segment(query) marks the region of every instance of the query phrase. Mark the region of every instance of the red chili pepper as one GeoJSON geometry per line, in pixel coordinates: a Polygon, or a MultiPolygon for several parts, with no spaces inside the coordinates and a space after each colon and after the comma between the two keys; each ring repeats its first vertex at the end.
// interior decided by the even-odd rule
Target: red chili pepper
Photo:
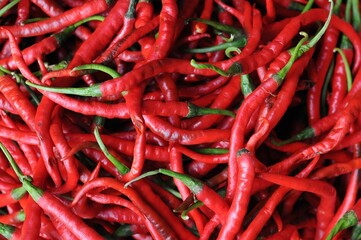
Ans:
{"type": "Polygon", "coordinates": [[[146,222],[147,227],[150,232],[154,237],[158,237],[160,239],[171,237],[172,239],[176,237],[173,231],[169,226],[148,204],[143,201],[140,197],[133,189],[129,188],[124,188],[124,185],[118,181],[112,178],[97,178],[85,184],[77,194],[74,199],[72,203],[76,203],[79,198],[91,189],[99,187],[104,188],[105,185],[108,188],[112,188],[124,194],[135,204],[137,204],[138,209],[141,211],[148,220],[146,222]]]}
{"type": "MultiPolygon", "coordinates": [[[[37,36],[53,32],[58,31],[79,21],[79,18],[85,18],[105,11],[108,7],[107,1],[99,0],[101,1],[96,0],[85,3],[81,6],[71,9],[59,15],[46,20],[40,22],[27,24],[23,26],[6,26],[7,30],[12,32],[13,35],[17,37],[24,37],[37,36]]],[[[0,30],[0,34],[1,38],[6,38],[7,34],[4,28],[0,30]]]]}
{"type": "Polygon", "coordinates": [[[62,130],[61,117],[62,113],[59,107],[54,110],[54,117],[49,129],[52,140],[59,153],[62,158],[62,163],[66,170],[66,183],[60,187],[57,188],[51,191],[58,194],[65,193],[74,190],[77,185],[79,178],[79,174],[76,165],[76,159],[72,157],[64,158],[68,153],[71,149],[64,136],[62,130]]]}
{"type": "Polygon", "coordinates": [[[95,230],[91,228],[87,225],[78,217],[66,206],[61,203],[56,197],[48,192],[45,192],[31,183],[28,178],[24,176],[12,158],[7,152],[6,148],[2,145],[0,145],[3,152],[7,155],[8,159],[21,181],[25,190],[29,193],[32,198],[44,211],[48,215],[52,217],[56,218],[68,228],[73,234],[79,238],[98,239],[103,239],[95,230]],[[74,228],[73,226],[78,226],[78,228],[74,228]]]}
{"type": "Polygon", "coordinates": [[[320,113],[321,115],[320,106],[322,86],[324,85],[324,81],[326,74],[331,62],[333,56],[331,53],[336,46],[339,33],[337,29],[330,27],[325,33],[323,44],[321,47],[321,50],[316,61],[315,78],[316,76],[315,85],[309,89],[307,98],[308,102],[307,106],[308,108],[308,115],[310,124],[320,119],[320,113]]]}
{"type": "MultiPolygon", "coordinates": [[[[281,186],[268,198],[266,203],[258,213],[257,215],[248,226],[246,230],[241,234],[240,239],[251,239],[257,237],[262,228],[266,223],[279,203],[285,195],[290,189],[285,187],[281,186]]],[[[303,169],[300,173],[296,175],[296,177],[303,178],[307,177],[314,168],[318,162],[319,158],[320,157],[316,157],[309,163],[307,167],[303,169]]]]}
{"type": "Polygon", "coordinates": [[[237,160],[238,164],[237,189],[232,200],[231,205],[228,211],[229,213],[225,222],[222,227],[218,236],[219,238],[228,239],[234,238],[241,229],[242,222],[249,204],[251,195],[251,191],[253,184],[253,180],[255,175],[253,163],[253,156],[247,149],[242,149],[238,151],[237,160]]]}
{"type": "Polygon", "coordinates": [[[175,34],[175,26],[178,14],[177,3],[173,0],[162,0],[162,9],[160,13],[159,35],[151,49],[148,58],[152,60],[155,59],[160,59],[166,57],[173,43],[175,34]]]}

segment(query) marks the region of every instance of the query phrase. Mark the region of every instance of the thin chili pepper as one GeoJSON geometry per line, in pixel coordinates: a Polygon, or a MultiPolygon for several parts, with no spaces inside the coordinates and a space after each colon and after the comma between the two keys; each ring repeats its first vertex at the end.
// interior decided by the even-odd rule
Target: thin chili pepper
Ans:
{"type": "Polygon", "coordinates": [[[146,122],[147,127],[152,131],[158,135],[169,141],[172,141],[187,145],[214,142],[222,140],[228,140],[230,132],[227,130],[210,129],[204,130],[195,130],[193,131],[185,130],[173,127],[163,120],[155,116],[145,115],[144,118],[146,122]]]}
{"type": "Polygon", "coordinates": [[[232,203],[228,211],[229,213],[225,222],[222,226],[218,238],[223,239],[227,239],[234,238],[241,229],[242,222],[247,210],[251,195],[251,191],[253,184],[253,180],[255,175],[253,163],[253,157],[251,153],[246,149],[242,149],[238,151],[237,160],[238,164],[237,189],[235,193],[233,198],[232,203]]]}
{"type": "Polygon", "coordinates": [[[185,227],[183,223],[179,221],[179,220],[172,212],[169,208],[162,200],[151,188],[148,184],[146,184],[143,182],[135,182],[134,187],[146,201],[152,205],[155,210],[159,212],[162,217],[167,221],[177,235],[181,235],[187,238],[191,239],[195,239],[194,235],[186,228],[185,227]]]}
{"type": "Polygon", "coordinates": [[[198,200],[202,201],[206,206],[216,213],[219,218],[220,216],[221,222],[225,222],[226,213],[230,207],[225,200],[221,196],[199,180],[183,174],[175,172],[165,169],[160,169],[154,171],[148,172],[129,182],[125,185],[126,187],[132,183],[147,176],[154,175],[160,173],[172,177],[176,178],[180,180],[194,193],[198,200]]]}
{"type": "Polygon", "coordinates": [[[136,8],[135,13],[136,17],[134,25],[136,29],[145,25],[150,21],[153,19],[154,9],[153,5],[151,0],[139,0],[136,6],[136,8]]]}
{"type": "Polygon", "coordinates": [[[323,44],[321,47],[322,50],[318,56],[317,61],[316,59],[317,66],[315,70],[316,72],[315,77],[317,77],[315,84],[308,92],[307,100],[308,102],[307,106],[308,110],[309,123],[311,124],[320,118],[320,113],[321,113],[320,109],[321,103],[320,105],[322,86],[323,86],[325,77],[333,56],[331,53],[336,46],[339,33],[337,29],[330,27],[325,33],[323,44]]]}
{"type": "Polygon", "coordinates": [[[77,194],[73,200],[73,204],[77,202],[85,193],[92,189],[100,187],[103,188],[105,187],[114,189],[124,194],[135,204],[137,204],[138,209],[143,213],[150,223],[151,224],[147,224],[147,228],[154,237],[161,239],[169,237],[176,239],[176,237],[173,231],[165,221],[161,218],[159,216],[148,204],[143,201],[137,193],[133,189],[129,188],[124,188],[123,184],[116,180],[111,178],[97,178],[85,184],[77,194]]]}
{"type": "Polygon", "coordinates": [[[172,44],[173,44],[175,33],[175,26],[178,14],[177,3],[173,0],[162,0],[162,8],[160,14],[159,33],[158,37],[150,50],[148,59],[159,59],[163,58],[167,56],[172,44]]]}
{"type": "MultiPolygon", "coordinates": [[[[121,1],[112,8],[107,17],[99,26],[93,33],[92,35],[102,35],[101,42],[99,38],[90,38],[81,45],[68,67],[72,68],[80,63],[89,62],[93,60],[100,50],[104,48],[111,40],[116,31],[120,28],[120,24],[116,20],[118,13],[123,11],[127,6],[124,6],[125,1],[121,1]],[[92,51],[87,50],[92,48],[92,51]]],[[[50,161],[54,158],[49,157],[49,154],[52,148],[49,134],[46,129],[48,129],[50,120],[51,112],[55,104],[48,99],[44,98],[40,104],[38,113],[36,117],[37,121],[41,123],[40,133],[42,138],[40,139],[45,139],[45,144],[48,144],[43,147],[44,151],[42,153],[45,157],[45,161],[50,161]]],[[[56,184],[56,185],[60,185],[60,181],[57,173],[48,166],[48,170],[52,173],[51,175],[56,184]]],[[[69,81],[65,84],[71,84],[69,81]]]]}
{"type": "MultiPolygon", "coordinates": [[[[71,149],[66,140],[62,132],[61,119],[61,111],[59,107],[54,110],[54,117],[49,130],[54,144],[58,151],[61,157],[64,158],[67,154],[71,149]]],[[[68,158],[65,158],[62,162],[66,170],[66,183],[62,186],[51,191],[54,193],[65,193],[75,189],[77,185],[79,178],[79,174],[76,165],[76,160],[73,156],[68,158]]]]}
{"type": "Polygon", "coordinates": [[[36,112],[35,108],[20,90],[18,86],[13,79],[12,79],[8,76],[1,75],[0,78],[1,86],[0,90],[4,95],[12,106],[17,112],[20,116],[27,124],[30,128],[35,129],[35,112],[36,112]]]}
{"type": "MultiPolygon", "coordinates": [[[[173,77],[169,74],[165,74],[157,78],[158,84],[165,97],[166,101],[170,102],[179,100],[178,92],[173,77]]],[[[184,169],[183,164],[182,157],[181,153],[177,151],[174,147],[174,143],[170,143],[169,146],[170,151],[169,154],[170,162],[170,166],[171,170],[181,173],[184,173],[184,169]]],[[[195,221],[199,233],[203,231],[204,220],[203,222],[202,217],[198,211],[193,211],[190,215],[195,221]]],[[[182,197],[182,198],[186,198],[190,193],[188,189],[181,181],[175,180],[174,182],[178,189],[182,197]]],[[[173,115],[169,117],[169,121],[173,126],[178,127],[180,126],[180,117],[173,115]]]]}
{"type": "Polygon", "coordinates": [[[105,220],[108,222],[117,222],[121,223],[141,225],[142,224],[144,220],[140,217],[135,214],[134,213],[134,212],[126,208],[116,207],[109,207],[100,211],[96,216],[96,218],[105,220]]]}
{"type": "Polygon", "coordinates": [[[113,44],[117,44],[120,41],[132,31],[134,27],[135,21],[135,9],[137,1],[135,0],[130,0],[128,9],[124,16],[123,25],[123,26],[119,32],[112,41],[109,45],[110,45],[111,48],[113,44]]]}
{"type": "Polygon", "coordinates": [[[333,186],[321,181],[306,179],[299,180],[299,179],[286,176],[274,175],[276,174],[260,173],[262,174],[256,175],[265,180],[280,184],[284,186],[291,187],[297,190],[304,191],[308,191],[320,195],[321,199],[318,209],[317,215],[318,223],[317,221],[316,238],[321,239],[325,232],[327,225],[331,220],[334,213],[335,204],[336,200],[336,192],[333,186]]]}
{"type": "MultiPolygon", "coordinates": [[[[40,8],[43,12],[52,17],[57,16],[63,13],[65,11],[59,5],[54,2],[47,0],[32,0],[32,4],[33,3],[40,8]]],[[[74,31],[75,35],[84,41],[85,40],[89,37],[91,33],[90,30],[83,26],[80,26],[79,28],[74,31]]]]}
{"type": "MultiPolygon", "coordinates": [[[[209,107],[214,108],[227,109],[231,104],[240,92],[241,90],[241,86],[239,76],[236,76],[232,77],[229,83],[224,87],[223,87],[221,91],[217,97],[209,107]]],[[[220,116],[215,115],[213,116],[201,117],[201,118],[195,121],[189,120],[191,121],[186,122],[182,122],[182,126],[183,126],[188,129],[203,129],[208,128],[216,123],[220,118],[220,116]]]]}
{"type": "Polygon", "coordinates": [[[306,64],[310,59],[314,53],[313,49],[309,50],[304,56],[299,59],[299,61],[296,61],[292,70],[290,70],[289,74],[285,79],[285,81],[278,93],[277,98],[274,103],[272,107],[267,114],[266,117],[269,123],[268,131],[266,131],[260,141],[260,143],[264,141],[271,131],[276,125],[284,114],[286,112],[287,108],[291,102],[296,90],[297,84],[297,80],[306,66],[306,64]]]}
{"type": "Polygon", "coordinates": [[[344,199],[342,203],[336,212],[334,216],[330,222],[325,232],[326,232],[326,237],[330,232],[334,225],[335,226],[338,220],[341,219],[342,215],[344,215],[347,210],[351,209],[351,207],[355,204],[357,195],[357,191],[358,189],[357,184],[359,177],[359,170],[354,170],[350,176],[350,179],[347,185],[347,188],[344,199]]]}
{"type": "Polygon", "coordinates": [[[6,155],[9,161],[13,168],[23,185],[23,186],[33,199],[44,211],[48,215],[56,218],[68,228],[73,234],[79,238],[102,239],[102,238],[95,230],[91,228],[87,225],[68,208],[59,201],[55,196],[36,187],[31,183],[28,177],[24,176],[9,153],[7,151],[1,143],[0,146],[2,150],[6,155]],[[73,226],[78,226],[78,228],[74,228],[73,226]]]}
{"type": "Polygon", "coordinates": [[[155,17],[151,20],[145,25],[139,28],[128,35],[121,41],[117,44],[112,46],[112,51],[106,51],[99,56],[97,57],[96,62],[101,63],[106,63],[111,61],[112,59],[120,54],[125,50],[130,47],[137,41],[155,29],[159,24],[159,16],[158,16],[156,17],[155,17]],[[109,54],[104,54],[107,53],[109,54]]]}
{"type": "MultiPolygon", "coordinates": [[[[109,2],[101,0],[101,1],[94,0],[86,3],[83,5],[76,8],[71,9],[57,16],[52,17],[51,19],[47,19],[40,22],[35,23],[31,23],[23,26],[6,26],[7,30],[12,32],[13,35],[17,37],[24,37],[37,36],[61,30],[63,28],[71,25],[77,22],[81,18],[85,18],[105,11],[108,7],[109,2]]],[[[1,38],[6,38],[7,34],[4,30],[4,26],[0,31],[1,38]]]]}
{"type": "MultiPolygon", "coordinates": [[[[230,141],[231,143],[230,147],[229,160],[229,176],[233,176],[237,173],[236,160],[236,148],[239,149],[243,145],[244,137],[244,130],[245,126],[251,115],[257,106],[256,102],[260,102],[266,98],[271,92],[276,89],[290,69],[292,65],[297,57],[299,49],[303,43],[302,41],[296,46],[295,53],[291,54],[291,57],[282,69],[272,77],[262,83],[257,89],[248,96],[241,106],[237,113],[236,119],[231,132],[232,132],[230,141]]],[[[322,35],[326,29],[330,20],[331,13],[329,15],[328,22],[326,24],[315,38],[305,45],[307,50],[306,51],[310,49],[318,40],[322,35]]],[[[229,177],[227,198],[230,199],[232,198],[235,188],[235,181],[234,177],[229,177]]]]}
{"type": "MultiPolygon", "coordinates": [[[[72,25],[57,33],[55,33],[48,37],[26,48],[21,52],[27,65],[29,65],[42,55],[46,55],[54,51],[70,37],[73,32],[76,28],[76,27],[85,22],[92,20],[100,20],[99,16],[95,16],[84,19],[79,22],[72,25]]],[[[0,62],[1,65],[10,70],[14,70],[18,68],[13,57],[11,55],[10,57],[1,59],[0,62]]]]}
{"type": "MultiPolygon", "coordinates": [[[[267,200],[267,201],[257,215],[248,226],[245,231],[241,234],[240,239],[249,239],[256,238],[259,233],[264,225],[268,220],[279,203],[282,199],[287,193],[290,189],[282,186],[275,190],[275,191],[267,200]]],[[[303,178],[307,177],[314,168],[319,161],[319,157],[316,157],[309,163],[307,167],[302,170],[301,172],[296,175],[296,177],[303,178]]]]}
{"type": "MultiPolygon", "coordinates": [[[[102,134],[102,139],[105,144],[106,145],[117,150],[118,151],[126,155],[131,156],[133,155],[134,147],[134,143],[131,141],[124,140],[114,137],[107,135],[103,136],[102,134]]],[[[170,161],[167,156],[167,147],[159,147],[151,145],[146,145],[146,158],[152,160],[166,162],[170,161]]],[[[68,154],[70,155],[76,153],[72,151],[77,151],[83,146],[79,146],[79,142],[96,142],[94,135],[84,134],[67,134],[66,137],[71,145],[74,149],[68,154]]]]}

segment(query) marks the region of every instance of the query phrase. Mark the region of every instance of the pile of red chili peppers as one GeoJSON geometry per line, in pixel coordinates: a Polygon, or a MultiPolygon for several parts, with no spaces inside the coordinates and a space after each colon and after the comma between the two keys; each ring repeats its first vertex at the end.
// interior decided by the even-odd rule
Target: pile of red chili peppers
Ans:
{"type": "Polygon", "coordinates": [[[278,239],[361,239],[360,169],[361,165],[361,16],[359,0],[254,0],[62,0],[5,0],[0,3],[0,239],[245,239],[278,239]]]}

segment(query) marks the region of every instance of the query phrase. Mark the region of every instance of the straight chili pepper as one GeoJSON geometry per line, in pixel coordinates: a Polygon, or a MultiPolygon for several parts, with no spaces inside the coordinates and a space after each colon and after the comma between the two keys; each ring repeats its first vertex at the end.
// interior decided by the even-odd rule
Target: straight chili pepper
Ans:
{"type": "Polygon", "coordinates": [[[253,180],[255,176],[252,153],[246,149],[242,149],[238,151],[237,161],[238,165],[237,187],[230,207],[228,213],[227,219],[223,225],[218,236],[219,239],[229,239],[234,238],[241,229],[242,222],[247,210],[251,195],[251,191],[253,184],[253,180]]]}

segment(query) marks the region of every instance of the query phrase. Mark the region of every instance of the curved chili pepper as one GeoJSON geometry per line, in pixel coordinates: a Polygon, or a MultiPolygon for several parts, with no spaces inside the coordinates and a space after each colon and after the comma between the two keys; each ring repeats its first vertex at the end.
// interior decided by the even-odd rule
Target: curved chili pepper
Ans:
{"type": "MultiPolygon", "coordinates": [[[[61,111],[59,107],[55,109],[54,116],[53,120],[50,126],[50,134],[54,143],[55,147],[57,147],[59,154],[63,159],[71,149],[66,140],[64,135],[63,135],[61,123],[61,111]]],[[[75,189],[77,185],[79,179],[79,175],[78,171],[76,167],[76,159],[72,157],[66,158],[62,161],[66,170],[66,183],[62,186],[57,188],[52,191],[54,193],[59,193],[57,194],[68,192],[75,189]]]]}
{"type": "Polygon", "coordinates": [[[24,176],[12,158],[10,154],[8,154],[6,148],[5,149],[1,143],[0,146],[2,150],[6,154],[8,159],[14,170],[17,174],[24,187],[26,190],[34,200],[48,215],[56,218],[68,228],[73,234],[79,238],[103,239],[96,231],[88,226],[67,207],[60,202],[55,196],[47,192],[45,192],[39,188],[34,186],[29,180],[26,176],[24,176]],[[78,228],[74,228],[73,226],[78,226],[78,228]]]}
{"type": "Polygon", "coordinates": [[[176,178],[183,182],[195,195],[197,199],[201,201],[209,208],[217,214],[223,224],[226,218],[226,212],[228,211],[229,207],[228,203],[217,193],[210,188],[199,180],[187,175],[175,172],[165,169],[160,169],[155,171],[149,172],[142,175],[127,183],[125,186],[127,186],[136,181],[144,177],[154,175],[160,173],[172,177],[176,178]]]}
{"type": "MultiPolygon", "coordinates": [[[[290,189],[285,187],[281,186],[268,198],[266,203],[258,213],[257,215],[248,226],[246,230],[241,234],[240,239],[249,239],[256,238],[259,233],[264,225],[268,220],[271,217],[272,213],[276,208],[279,203],[285,195],[290,189]]],[[[307,167],[302,170],[301,172],[296,175],[296,177],[303,178],[307,177],[310,173],[315,167],[319,160],[319,157],[316,157],[309,163],[307,167]]]]}
{"type": "MultiPolygon", "coordinates": [[[[17,37],[24,37],[37,36],[53,32],[58,31],[77,22],[79,19],[79,17],[84,18],[100,13],[104,11],[108,8],[109,3],[104,0],[95,0],[86,3],[83,5],[76,8],[71,9],[59,15],[43,21],[35,23],[31,23],[23,26],[7,26],[6,29],[12,32],[13,35],[17,37]]],[[[7,34],[3,29],[0,30],[0,34],[1,38],[6,38],[7,34]]]]}
{"type": "Polygon", "coordinates": [[[358,200],[351,210],[347,211],[332,229],[330,233],[328,234],[326,239],[329,240],[330,240],[339,232],[350,227],[354,226],[359,222],[360,216],[360,207],[361,201],[359,200],[358,200]]]}
{"type": "Polygon", "coordinates": [[[176,237],[173,231],[165,221],[161,218],[159,216],[148,204],[143,201],[140,197],[133,189],[129,188],[124,188],[124,185],[118,181],[112,178],[97,178],[85,184],[77,194],[73,200],[73,204],[77,202],[83,195],[91,189],[99,187],[104,188],[105,185],[108,188],[112,188],[126,195],[131,201],[135,203],[140,211],[144,214],[148,221],[147,227],[151,234],[159,238],[160,239],[169,237],[176,238],[176,237]]]}

